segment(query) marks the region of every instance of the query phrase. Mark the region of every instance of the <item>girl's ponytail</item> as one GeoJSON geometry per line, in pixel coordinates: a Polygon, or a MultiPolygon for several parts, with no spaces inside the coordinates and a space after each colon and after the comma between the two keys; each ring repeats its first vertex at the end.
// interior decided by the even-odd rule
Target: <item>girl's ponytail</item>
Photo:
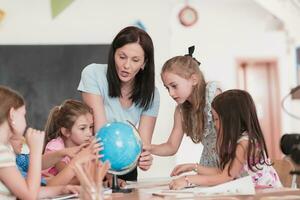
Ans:
{"type": "Polygon", "coordinates": [[[58,122],[58,118],[60,109],[60,106],[56,106],[52,108],[50,112],[44,129],[45,133],[45,140],[44,147],[45,147],[47,143],[53,139],[57,138],[59,136],[60,132],[60,127],[57,122],[58,122]]]}

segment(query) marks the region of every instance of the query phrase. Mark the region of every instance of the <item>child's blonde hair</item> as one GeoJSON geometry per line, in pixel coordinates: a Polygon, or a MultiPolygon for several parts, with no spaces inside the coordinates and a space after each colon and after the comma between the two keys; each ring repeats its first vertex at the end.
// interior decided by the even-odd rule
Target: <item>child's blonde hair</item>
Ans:
{"type": "Polygon", "coordinates": [[[91,108],[86,104],[80,101],[69,99],[63,102],[61,106],[56,106],[51,110],[46,123],[45,128],[45,132],[46,136],[45,141],[45,146],[49,141],[63,135],[61,133],[61,128],[63,127],[69,130],[71,130],[74,124],[78,117],[89,113],[91,114],[93,113],[91,108]]]}
{"type": "Polygon", "coordinates": [[[205,100],[206,84],[205,79],[203,74],[199,68],[199,63],[195,59],[190,56],[177,56],[170,59],[164,64],[162,68],[161,75],[166,72],[170,72],[175,74],[185,79],[189,79],[193,75],[197,77],[198,81],[194,87],[191,94],[192,103],[186,101],[180,105],[179,104],[182,115],[183,131],[191,138],[194,143],[198,143],[201,142],[204,128],[205,120],[205,114],[204,110],[205,106],[205,100]]]}
{"type": "Polygon", "coordinates": [[[9,112],[11,108],[17,109],[25,105],[25,103],[24,99],[21,94],[20,94],[16,91],[10,88],[4,86],[0,86],[0,124],[1,124],[7,120],[9,120],[9,112]]]}

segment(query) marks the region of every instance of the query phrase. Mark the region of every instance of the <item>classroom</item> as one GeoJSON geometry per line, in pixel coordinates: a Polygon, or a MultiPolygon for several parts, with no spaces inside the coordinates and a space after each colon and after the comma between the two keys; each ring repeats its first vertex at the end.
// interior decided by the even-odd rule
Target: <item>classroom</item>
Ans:
{"type": "MultiPolygon", "coordinates": [[[[105,198],[120,199],[163,199],[167,197],[197,199],[206,198],[198,194],[207,192],[188,187],[186,192],[164,195],[165,190],[173,179],[169,176],[174,171],[174,167],[184,163],[192,163],[196,166],[188,170],[199,174],[201,170],[197,171],[204,161],[200,161],[201,154],[220,137],[216,135],[214,139],[206,141],[201,137],[182,133],[193,128],[186,128],[187,124],[176,122],[176,115],[183,117],[180,97],[175,98],[176,88],[165,73],[171,72],[166,61],[177,56],[189,56],[198,63],[206,83],[213,82],[221,93],[232,90],[245,91],[250,94],[256,107],[255,111],[264,140],[265,146],[268,151],[268,156],[273,162],[281,182],[286,190],[280,190],[278,195],[294,195],[295,199],[300,199],[300,183],[299,172],[300,134],[300,25],[300,0],[166,0],[162,1],[156,0],[109,0],[0,0],[0,86],[7,86],[19,92],[25,98],[27,126],[43,131],[50,111],[54,107],[60,110],[63,106],[66,99],[82,100],[93,110],[98,107],[89,102],[97,100],[102,90],[96,92],[86,86],[91,81],[86,81],[83,76],[85,68],[93,69],[100,64],[109,64],[109,58],[117,55],[118,49],[110,45],[118,38],[117,34],[126,27],[136,27],[149,35],[153,43],[153,60],[150,53],[145,51],[145,63],[138,69],[145,72],[148,65],[153,67],[153,77],[145,75],[147,84],[141,80],[143,95],[148,96],[146,88],[153,83],[153,101],[159,105],[146,114],[145,120],[141,124],[139,116],[126,116],[140,132],[148,128],[144,134],[140,134],[144,151],[150,152],[151,164],[144,169],[137,166],[135,180],[127,179],[127,188],[133,188],[134,192],[117,196],[105,194],[105,198]],[[292,134],[294,138],[289,138],[289,142],[294,142],[293,155],[282,152],[282,136],[292,134]],[[169,142],[172,138],[171,133],[179,137],[170,151],[167,147],[154,150],[153,146],[169,142]],[[154,186],[163,186],[163,190],[158,189],[154,191],[154,186]],[[180,123],[180,131],[173,131],[178,127],[176,123],[180,123]],[[282,163],[287,156],[290,163],[282,163]],[[295,171],[295,175],[289,175],[289,171],[295,171]]],[[[104,121],[114,115],[118,115],[113,121],[125,119],[123,115],[103,107],[104,105],[116,106],[100,95],[103,104],[101,108],[107,114],[99,116],[94,110],[92,113],[94,133],[102,127],[104,121]]],[[[243,199],[250,196],[254,199],[261,199],[261,193],[241,189],[233,195],[242,195],[236,199],[243,199]]],[[[227,179],[227,183],[213,184],[215,190],[224,195],[226,188],[234,188],[244,183],[235,182],[230,186],[227,179]]],[[[201,186],[188,174],[182,180],[189,186],[201,186]]],[[[210,107],[216,111],[218,117],[223,120],[217,109],[218,98],[213,95],[210,107]]],[[[132,99],[120,98],[121,107],[131,108],[132,99]]],[[[210,120],[211,126],[215,126],[215,115],[210,114],[211,119],[200,118],[205,124],[210,120]]],[[[131,76],[122,71],[117,84],[131,76]]],[[[138,97],[138,101],[145,105],[146,97],[138,97]]],[[[100,76],[97,70],[87,76],[100,76]]],[[[136,63],[141,61],[135,56],[132,61],[136,63]]],[[[221,196],[207,197],[221,200],[221,196]]],[[[107,81],[110,88],[109,80],[115,83],[113,77],[107,81]]],[[[204,131],[203,124],[197,128],[204,131]]],[[[0,179],[1,183],[1,167],[0,163],[0,179]]],[[[235,178],[229,181],[239,181],[235,178]]],[[[120,54],[121,61],[124,57],[120,54]]]]}

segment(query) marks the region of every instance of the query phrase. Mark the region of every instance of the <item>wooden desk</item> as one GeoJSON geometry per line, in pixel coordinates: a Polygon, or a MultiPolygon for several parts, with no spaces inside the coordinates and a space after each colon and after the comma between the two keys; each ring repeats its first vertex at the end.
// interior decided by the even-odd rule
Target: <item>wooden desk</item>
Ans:
{"type": "Polygon", "coordinates": [[[182,199],[186,199],[207,200],[280,200],[289,199],[289,200],[293,199],[293,200],[297,199],[300,200],[300,189],[283,188],[281,189],[271,189],[257,190],[255,195],[251,195],[243,196],[239,195],[229,196],[204,196],[184,197],[178,198],[170,196],[156,196],[143,192],[142,193],[142,189],[135,189],[132,193],[124,194],[115,193],[111,195],[111,197],[105,199],[114,200],[119,200],[123,199],[130,200],[163,200],[182,199]]]}

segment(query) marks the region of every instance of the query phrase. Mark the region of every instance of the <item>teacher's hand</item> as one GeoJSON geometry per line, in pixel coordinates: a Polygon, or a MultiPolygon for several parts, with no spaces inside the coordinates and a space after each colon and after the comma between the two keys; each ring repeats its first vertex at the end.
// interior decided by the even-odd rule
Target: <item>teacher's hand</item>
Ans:
{"type": "Polygon", "coordinates": [[[143,147],[143,150],[140,156],[138,161],[138,165],[141,170],[146,171],[150,168],[152,164],[153,158],[152,154],[147,150],[148,149],[143,147]]]}

